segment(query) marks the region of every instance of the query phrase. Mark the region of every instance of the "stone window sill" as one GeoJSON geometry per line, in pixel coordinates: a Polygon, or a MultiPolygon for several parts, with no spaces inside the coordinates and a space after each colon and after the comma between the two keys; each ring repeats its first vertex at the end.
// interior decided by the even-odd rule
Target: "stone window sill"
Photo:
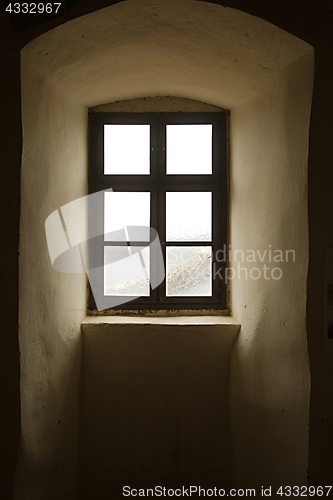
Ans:
{"type": "Polygon", "coordinates": [[[135,325],[133,324],[144,325],[154,325],[201,326],[219,326],[235,334],[239,333],[240,325],[233,317],[217,316],[185,316],[163,317],[149,317],[115,316],[87,316],[82,322],[82,326],[94,325],[98,326],[105,325],[124,325],[128,324],[135,325]]]}

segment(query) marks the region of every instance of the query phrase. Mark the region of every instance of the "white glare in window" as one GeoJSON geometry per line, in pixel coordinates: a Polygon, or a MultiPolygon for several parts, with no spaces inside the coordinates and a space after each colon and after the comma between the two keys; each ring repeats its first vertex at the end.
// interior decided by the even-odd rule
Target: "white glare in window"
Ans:
{"type": "Polygon", "coordinates": [[[187,175],[212,174],[212,125],[207,124],[205,125],[166,125],[166,173],[172,175],[187,175]]]}
{"type": "Polygon", "coordinates": [[[212,249],[210,246],[204,247],[176,247],[170,246],[166,248],[166,296],[212,296],[212,267],[211,263],[212,249]]]}
{"type": "Polygon", "coordinates": [[[137,297],[150,295],[149,262],[149,247],[115,246],[106,246],[104,249],[104,295],[111,296],[130,296],[137,297]]]}
{"type": "Polygon", "coordinates": [[[124,241],[124,231],[125,231],[125,242],[128,238],[126,236],[127,226],[144,226],[136,232],[136,241],[149,241],[150,215],[150,192],[114,192],[104,192],[104,227],[105,241],[124,241]],[[123,233],[118,230],[124,229],[123,233]],[[113,232],[118,231],[119,234],[113,232]]]}
{"type": "Polygon", "coordinates": [[[104,174],[121,175],[149,175],[150,171],[150,125],[104,125],[104,174]]]}
{"type": "Polygon", "coordinates": [[[212,237],[211,231],[212,221],[212,192],[166,192],[166,241],[211,241],[212,237]]]}

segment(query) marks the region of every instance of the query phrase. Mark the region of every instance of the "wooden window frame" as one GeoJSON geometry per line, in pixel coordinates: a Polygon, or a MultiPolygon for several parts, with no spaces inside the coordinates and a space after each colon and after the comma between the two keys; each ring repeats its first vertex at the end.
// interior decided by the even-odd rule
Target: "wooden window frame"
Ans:
{"type": "MultiPolygon", "coordinates": [[[[227,309],[226,298],[226,284],[222,281],[225,275],[226,261],[217,262],[216,257],[218,250],[227,248],[227,169],[228,147],[227,138],[228,112],[124,113],[89,112],[89,194],[112,188],[113,191],[132,192],[149,191],[151,195],[151,219],[150,226],[156,230],[159,236],[165,262],[166,246],[212,246],[212,296],[166,297],[166,279],[154,290],[150,290],[150,297],[139,297],[114,309],[149,309],[153,310],[164,309],[212,309],[223,310],[227,309]],[[207,191],[212,193],[212,240],[208,242],[166,242],[166,210],[165,195],[166,191],[207,191]],[[212,153],[212,174],[196,175],[166,175],[166,125],[179,125],[181,124],[213,124],[212,153]],[[104,127],[108,124],[150,124],[150,175],[116,175],[104,174],[104,127]]],[[[90,245],[90,252],[104,252],[104,246],[112,243],[104,241],[104,237],[93,240],[94,249],[90,245]]],[[[103,208],[89,217],[89,224],[103,224],[103,208]]],[[[94,293],[98,292],[100,299],[103,295],[103,276],[101,272],[96,280],[94,293]]],[[[90,289],[89,300],[89,310],[97,309],[94,298],[90,289]]]]}

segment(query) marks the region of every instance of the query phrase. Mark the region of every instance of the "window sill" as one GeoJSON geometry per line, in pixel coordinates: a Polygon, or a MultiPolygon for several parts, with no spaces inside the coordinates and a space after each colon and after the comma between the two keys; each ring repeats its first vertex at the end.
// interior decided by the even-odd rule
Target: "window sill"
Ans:
{"type": "Polygon", "coordinates": [[[122,316],[87,316],[82,322],[82,326],[87,325],[111,325],[128,324],[151,325],[157,324],[158,325],[175,325],[180,326],[184,325],[197,326],[223,326],[237,335],[240,329],[240,325],[233,317],[219,316],[186,316],[160,317],[148,317],[122,316]]]}

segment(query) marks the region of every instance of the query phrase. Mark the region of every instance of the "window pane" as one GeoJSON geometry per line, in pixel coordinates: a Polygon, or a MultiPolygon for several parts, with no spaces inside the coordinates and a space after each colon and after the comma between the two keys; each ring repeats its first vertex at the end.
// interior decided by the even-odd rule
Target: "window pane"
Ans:
{"type": "Polygon", "coordinates": [[[149,259],[149,247],[115,246],[104,247],[104,295],[113,296],[150,296],[149,259]]]}
{"type": "Polygon", "coordinates": [[[150,215],[150,192],[106,192],[104,198],[104,227],[105,241],[128,241],[127,226],[139,226],[136,232],[136,241],[149,241],[150,215]],[[119,234],[108,234],[118,230],[119,234]]]}
{"type": "Polygon", "coordinates": [[[123,175],[141,175],[150,173],[150,125],[104,125],[104,174],[123,175]]]}
{"type": "Polygon", "coordinates": [[[166,173],[176,175],[212,174],[212,125],[166,125],[166,173]]]}
{"type": "Polygon", "coordinates": [[[211,241],[212,237],[212,192],[166,192],[166,241],[211,241]]]}
{"type": "Polygon", "coordinates": [[[212,264],[211,266],[212,247],[174,247],[170,246],[166,248],[166,296],[212,296],[212,264]]]}

